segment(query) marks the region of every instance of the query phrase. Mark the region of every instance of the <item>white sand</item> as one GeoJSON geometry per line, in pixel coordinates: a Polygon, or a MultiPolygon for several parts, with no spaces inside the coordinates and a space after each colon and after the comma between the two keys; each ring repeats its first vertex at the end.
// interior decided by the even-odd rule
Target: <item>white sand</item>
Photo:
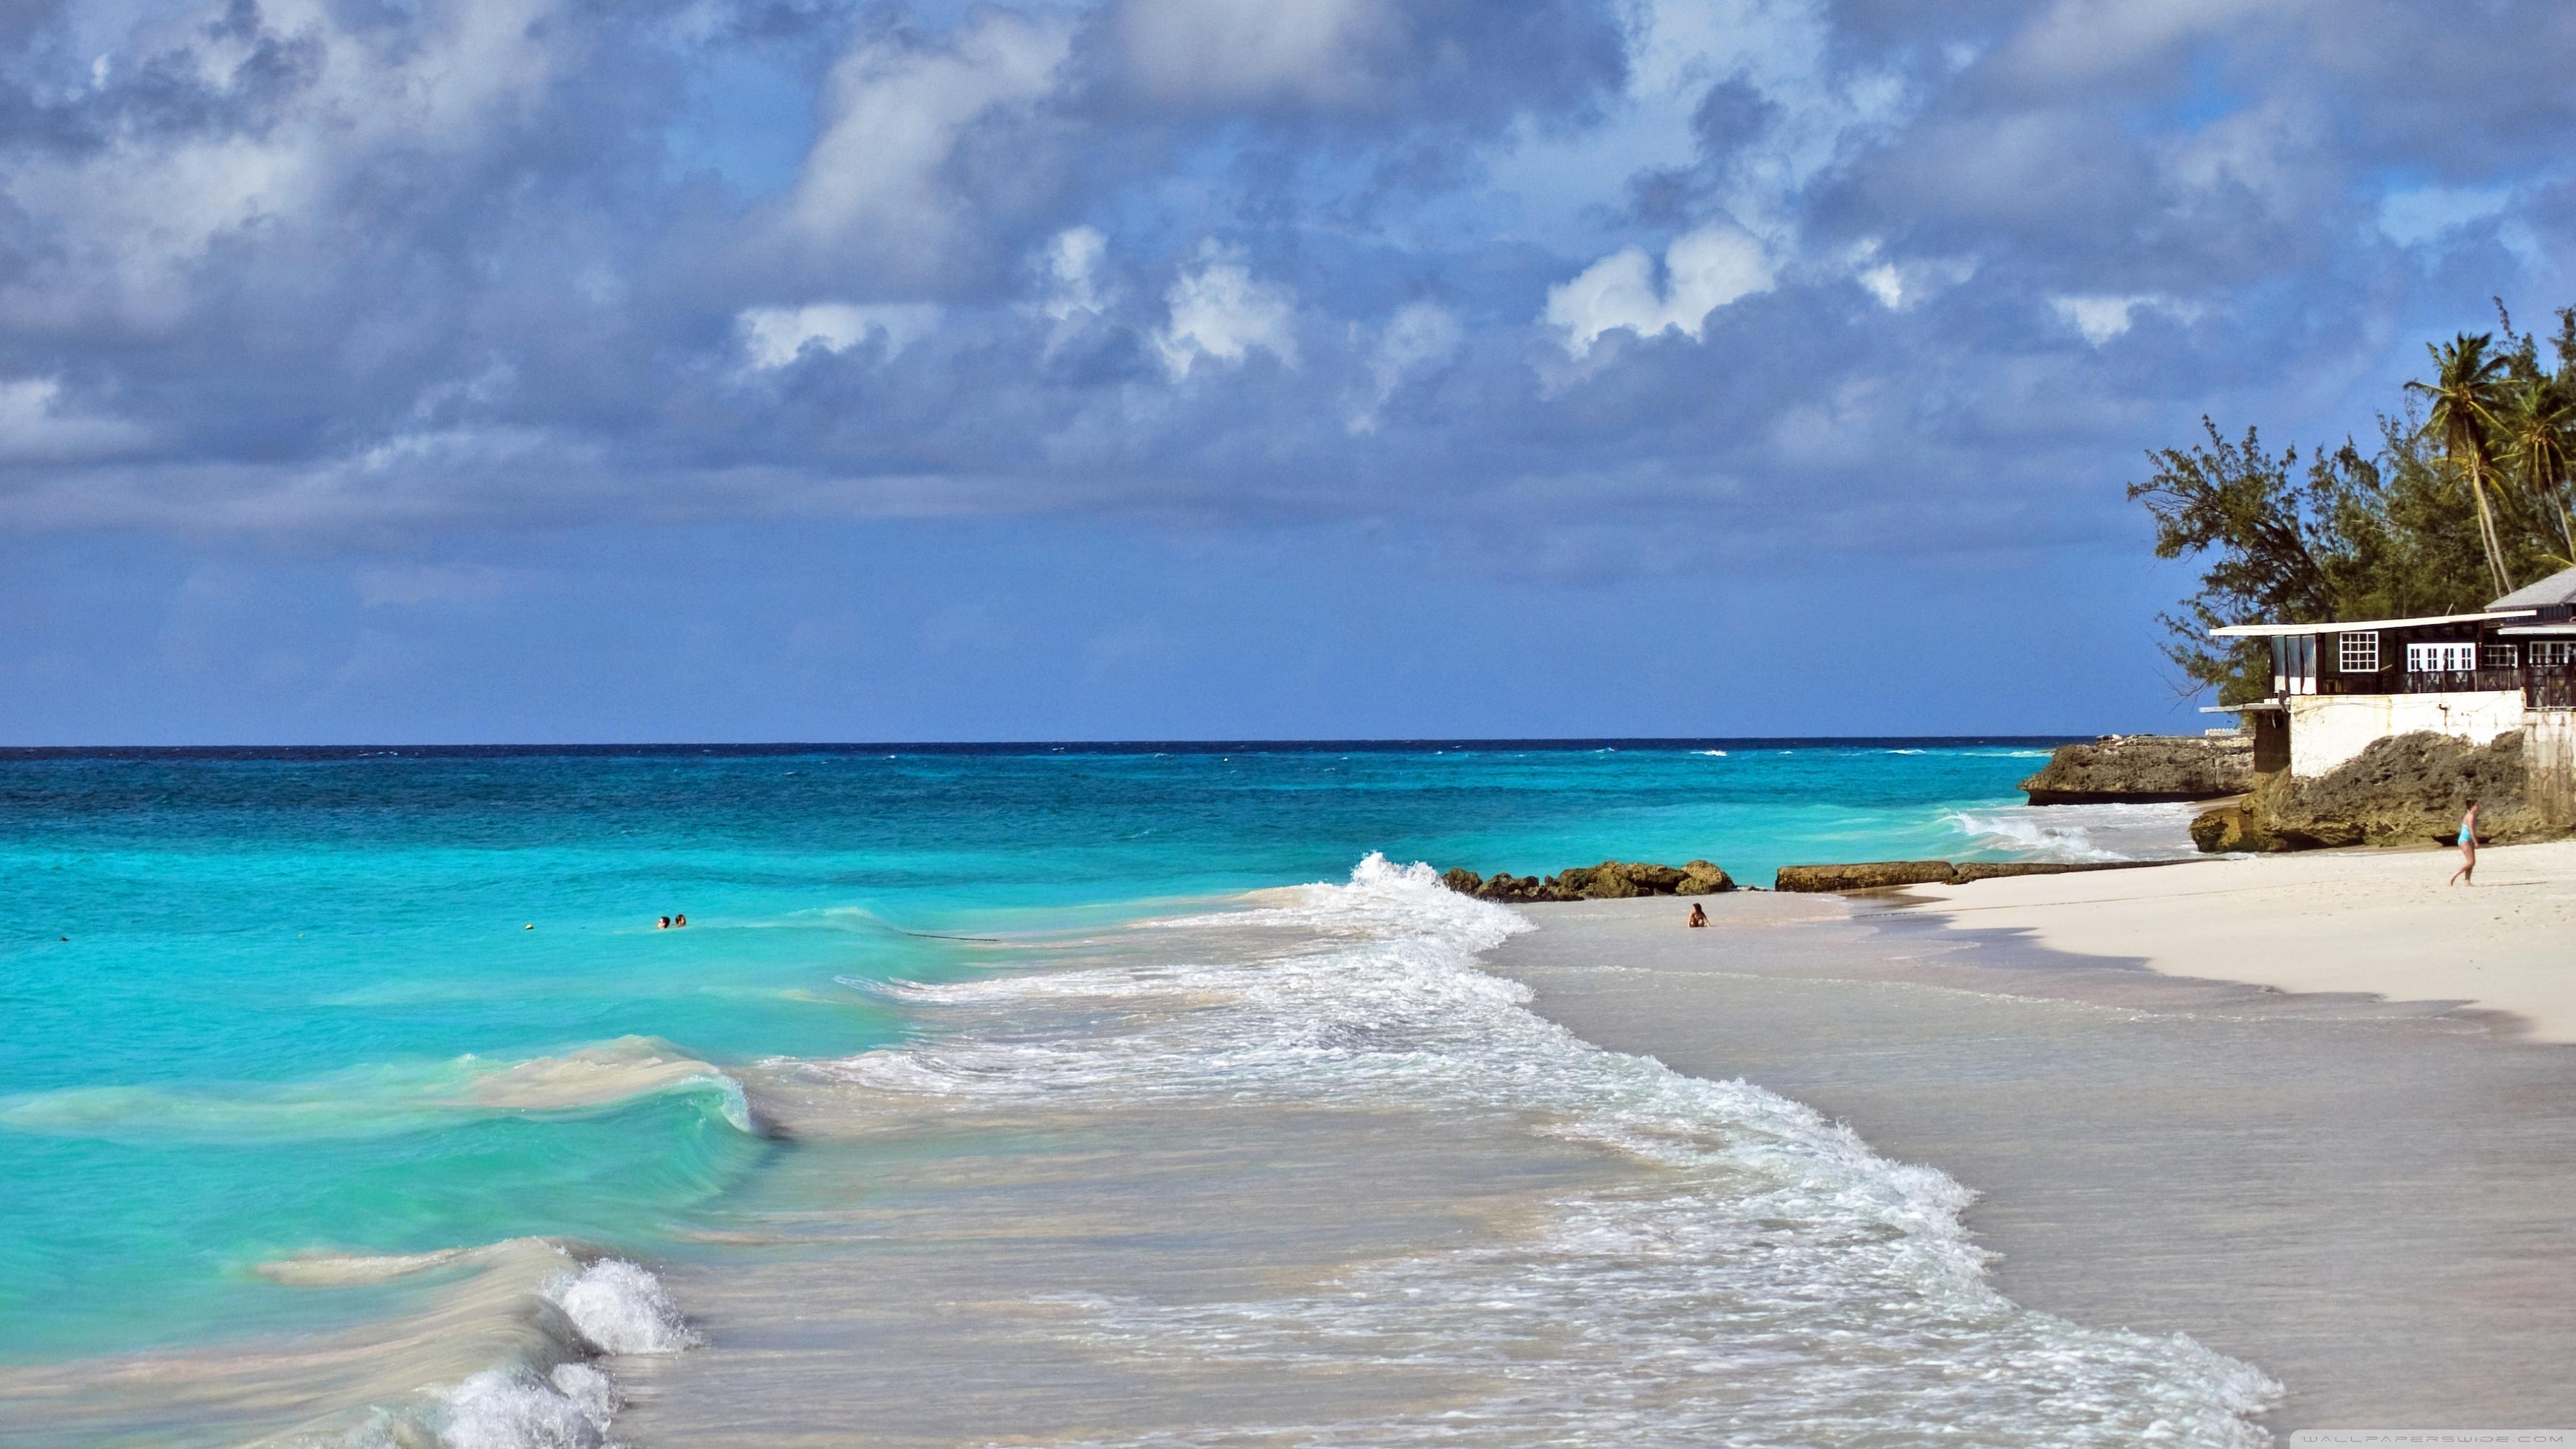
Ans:
{"type": "Polygon", "coordinates": [[[1998,879],[1961,886],[1914,888],[1963,927],[2027,930],[2037,943],[2061,952],[2136,960],[2164,974],[2239,981],[2293,992],[2365,992],[2394,1000],[2452,1002],[2522,1018],[2535,1041],[2576,1042],[2576,841],[2483,849],[2474,887],[2445,886],[2459,859],[2456,851],[2365,851],[2224,859],[2171,868],[1998,879]]]}

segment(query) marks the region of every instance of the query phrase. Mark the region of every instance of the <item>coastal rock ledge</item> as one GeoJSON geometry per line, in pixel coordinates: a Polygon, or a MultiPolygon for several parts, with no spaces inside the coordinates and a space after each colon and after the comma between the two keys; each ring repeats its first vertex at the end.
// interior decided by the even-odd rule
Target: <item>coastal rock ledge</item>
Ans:
{"type": "Polygon", "coordinates": [[[1639,862],[1605,861],[1596,866],[1568,868],[1551,877],[1515,876],[1503,871],[1489,877],[1456,867],[1443,873],[1442,884],[1459,893],[1491,901],[1511,903],[1612,899],[1670,895],[1687,896],[1711,895],[1737,889],[1725,870],[1705,860],[1692,860],[1681,867],[1639,862]]]}
{"type": "Polygon", "coordinates": [[[2469,797],[2481,799],[2480,837],[2491,844],[2555,838],[2566,833],[2531,796],[2521,733],[2515,730],[2481,746],[2439,733],[2419,732],[2381,738],[2356,757],[2317,778],[2293,778],[2286,772],[2267,775],[2242,802],[2204,812],[2189,827],[2195,844],[2205,853],[2272,852],[2329,847],[2445,844],[2453,840],[2469,797]]]}
{"type": "Polygon", "coordinates": [[[2098,862],[1961,862],[1931,860],[1783,866],[1776,872],[1774,890],[1795,893],[1847,892],[1917,885],[1953,885],[2006,877],[2136,868],[2173,863],[2165,860],[2098,862]]]}
{"type": "Polygon", "coordinates": [[[2059,746],[2043,769],[2019,783],[2031,805],[2176,802],[2213,799],[2245,793],[2255,785],[2253,737],[2233,732],[2214,736],[2103,736],[2092,742],[2059,746]]]}

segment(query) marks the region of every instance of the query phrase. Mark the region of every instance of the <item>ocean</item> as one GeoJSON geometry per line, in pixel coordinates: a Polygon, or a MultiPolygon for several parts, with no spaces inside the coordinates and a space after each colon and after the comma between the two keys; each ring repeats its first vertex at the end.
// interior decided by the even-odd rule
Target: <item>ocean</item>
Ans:
{"type": "Polygon", "coordinates": [[[786,1443],[836,1428],[881,1443],[1912,1443],[1934,1426],[1980,1444],[2260,1443],[2261,1375],[2193,1344],[2050,1319],[1995,1294],[1957,1222],[1965,1191],[1757,1085],[1691,1078],[1575,1040],[1475,963],[1524,921],[1440,889],[1417,863],[1537,874],[1605,859],[1714,860],[1751,885],[1785,863],[1886,858],[2111,860],[2188,853],[2185,807],[2022,808],[2012,786],[2047,754],[2041,739],[21,753],[0,756],[0,1183],[0,1437],[13,1444],[308,1442],[473,1448],[786,1443]]]}

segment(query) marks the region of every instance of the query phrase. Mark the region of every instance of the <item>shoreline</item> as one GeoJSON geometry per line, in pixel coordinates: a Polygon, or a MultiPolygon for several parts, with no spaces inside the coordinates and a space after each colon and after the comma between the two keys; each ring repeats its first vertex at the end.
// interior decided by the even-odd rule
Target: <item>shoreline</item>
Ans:
{"type": "MultiPolygon", "coordinates": [[[[1486,969],[1533,988],[1533,1009],[1601,1048],[1650,1055],[1691,1076],[1752,1081],[1847,1123],[1880,1155],[1936,1167],[1980,1195],[1963,1218],[2000,1291],[2024,1306],[2091,1326],[2187,1335],[2280,1379],[2288,1395],[2261,1423],[2280,1436],[2300,1428],[2568,1427],[2576,1410],[2563,1370],[2576,1331],[2576,1056],[2489,1009],[2463,1011],[2455,999],[2377,999],[2320,967],[2303,973],[2336,988],[2307,993],[2175,969],[2207,899],[2173,887],[2262,862],[2219,861],[2203,872],[2141,871],[2001,880],[1880,900],[1759,895],[1712,900],[1712,930],[1686,931],[1671,899],[1524,907],[1538,928],[1487,954],[1486,969]],[[2119,920],[2139,948],[2111,959],[2068,953],[2028,922],[2108,881],[2163,887],[2130,900],[2119,920]]],[[[2291,922],[2329,955],[2340,932],[2383,928],[2368,911],[2291,922]]],[[[2308,889],[2307,872],[2351,872],[2353,856],[2308,856],[2297,878],[2266,878],[2256,889],[2308,889]]]]}

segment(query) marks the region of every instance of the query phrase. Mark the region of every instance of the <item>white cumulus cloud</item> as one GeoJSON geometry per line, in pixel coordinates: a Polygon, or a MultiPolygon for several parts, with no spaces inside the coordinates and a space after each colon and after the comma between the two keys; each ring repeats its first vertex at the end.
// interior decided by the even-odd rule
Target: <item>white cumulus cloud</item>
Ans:
{"type": "Polygon", "coordinates": [[[1542,320],[1564,332],[1564,347],[1575,358],[1586,357],[1602,334],[1625,328],[1646,339],[1670,330],[1697,337],[1711,312],[1747,296],[1769,291],[1776,284],[1777,268],[1760,240],[1732,224],[1716,223],[1681,236],[1666,250],[1660,286],[1654,261],[1643,251],[1631,246],[1600,260],[1572,280],[1550,289],[1542,320]]]}
{"type": "Polygon", "coordinates": [[[1047,95],[1071,44],[1072,26],[1060,18],[1030,19],[1002,10],[984,11],[946,46],[929,48],[898,36],[862,44],[836,64],[826,89],[825,120],[787,203],[790,233],[821,256],[856,248],[880,264],[920,276],[937,272],[957,248],[973,239],[971,207],[950,173],[950,163],[968,129],[998,111],[1047,95]]]}
{"type": "Polygon", "coordinates": [[[761,307],[746,309],[739,316],[745,350],[755,368],[778,368],[793,362],[810,343],[837,354],[873,337],[881,335],[889,357],[933,332],[940,321],[941,310],[936,304],[916,303],[871,305],[825,303],[793,308],[761,307]]]}
{"type": "Polygon", "coordinates": [[[1244,264],[1212,253],[1198,270],[1182,274],[1166,293],[1171,319],[1154,340],[1167,369],[1176,380],[1187,376],[1201,357],[1238,365],[1255,349],[1266,351],[1293,368],[1298,359],[1294,330],[1294,294],[1287,288],[1256,279],[1244,264]]]}
{"type": "Polygon", "coordinates": [[[2059,317],[2078,331],[2088,343],[2098,348],[2129,331],[2139,309],[2154,309],[2188,322],[2202,314],[2201,306],[2156,294],[2078,294],[2053,296],[2048,300],[2059,317]]]}
{"type": "Polygon", "coordinates": [[[1084,225],[1064,230],[1053,239],[1044,255],[1049,290],[1040,310],[1053,321],[1065,322],[1081,314],[1102,312],[1108,300],[1101,274],[1107,248],[1107,237],[1095,227],[1084,225]]]}

